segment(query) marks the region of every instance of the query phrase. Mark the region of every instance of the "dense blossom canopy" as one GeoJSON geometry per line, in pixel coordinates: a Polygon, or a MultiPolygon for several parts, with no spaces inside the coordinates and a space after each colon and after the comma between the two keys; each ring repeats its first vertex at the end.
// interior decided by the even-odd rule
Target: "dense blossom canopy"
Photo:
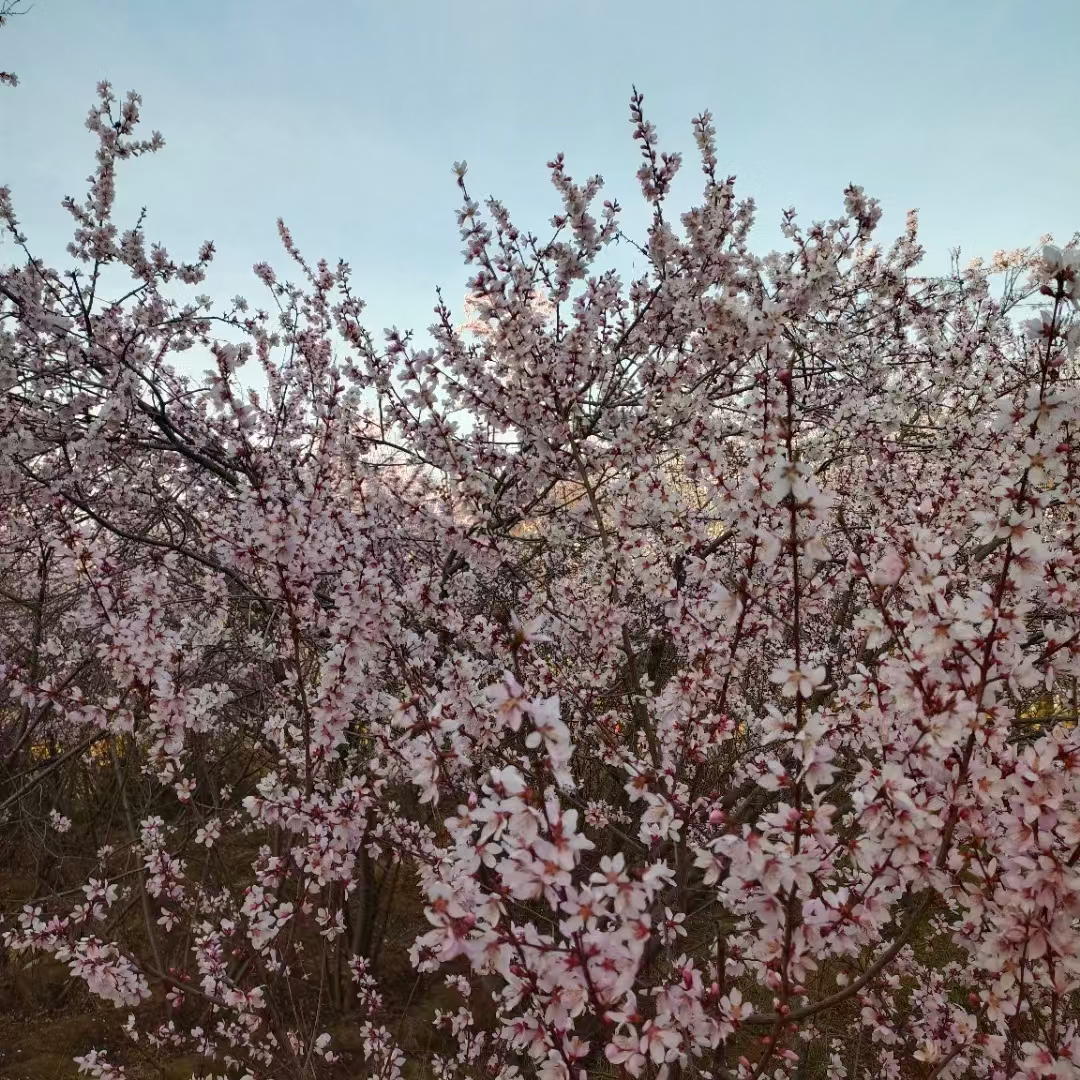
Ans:
{"type": "Polygon", "coordinates": [[[458,165],[469,321],[440,300],[428,342],[365,330],[347,264],[307,263],[280,225],[295,281],[258,264],[268,310],[196,296],[214,246],[185,262],[113,219],[117,169],[163,143],[137,137],[140,101],[102,86],[88,122],[98,155],[86,197],[65,202],[75,226],[67,272],[37,259],[4,189],[0,219],[14,264],[0,271],[0,818],[4,858],[39,866],[35,891],[5,910],[2,942],[12,965],[48,953],[126,1016],[129,1041],[80,1056],[85,1073],[113,1079],[146,1051],[198,1055],[204,1075],[485,1078],[1080,1077],[1080,737],[1075,726],[1080,668],[1080,392],[1076,379],[1078,248],[1015,252],[936,278],[920,276],[916,215],[891,247],[874,241],[880,206],[852,185],[837,219],[805,226],[784,213],[785,249],[759,258],[748,246],[754,208],[719,171],[711,117],[693,123],[705,184],[699,205],[677,218],[667,204],[680,156],[662,152],[636,93],[630,109],[651,223],[638,249],[648,269],[629,283],[603,265],[623,235],[618,205],[550,162],[560,206],[546,240],[519,230],[500,202],[476,202],[458,165]]]}

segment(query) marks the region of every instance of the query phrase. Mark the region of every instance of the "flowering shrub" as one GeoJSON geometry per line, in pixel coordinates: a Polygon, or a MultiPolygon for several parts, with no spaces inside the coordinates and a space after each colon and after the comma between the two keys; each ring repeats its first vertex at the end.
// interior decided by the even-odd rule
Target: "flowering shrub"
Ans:
{"type": "Polygon", "coordinates": [[[440,1078],[1080,1077],[1080,737],[1075,726],[1080,665],[1080,398],[1076,378],[1078,248],[1003,253],[942,278],[920,278],[916,215],[891,247],[874,242],[880,206],[852,185],[837,219],[805,226],[784,214],[785,250],[759,258],[748,245],[754,209],[719,172],[710,115],[694,121],[705,187],[699,205],[676,219],[667,200],[681,157],[662,152],[636,93],[630,109],[651,223],[639,248],[648,271],[625,283],[603,260],[625,237],[598,178],[575,182],[560,155],[549,166],[560,205],[546,240],[520,230],[500,202],[475,202],[459,164],[460,226],[471,276],[466,323],[440,299],[428,342],[365,330],[347,264],[307,263],[281,224],[294,281],[260,263],[266,309],[190,295],[214,255],[208,242],[187,262],[113,219],[118,167],[163,145],[137,136],[140,100],[102,87],[87,124],[99,147],[87,197],[64,204],[75,222],[68,272],[35,259],[4,189],[0,219],[21,257],[0,275],[0,621],[0,813],[4,858],[37,866],[35,895],[6,911],[2,942],[11,963],[48,953],[128,1017],[129,1048],[83,1054],[82,1071],[112,1080],[144,1050],[198,1055],[208,1076],[435,1075],[440,1078]],[[211,366],[202,380],[178,374],[179,361],[211,366]],[[1020,303],[1042,307],[1021,326],[1020,303]]]}

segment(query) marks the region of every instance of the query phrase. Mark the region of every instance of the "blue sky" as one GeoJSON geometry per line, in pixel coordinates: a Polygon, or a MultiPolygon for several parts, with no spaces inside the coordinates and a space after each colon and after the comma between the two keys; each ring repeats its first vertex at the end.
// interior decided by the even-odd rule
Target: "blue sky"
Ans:
{"type": "Polygon", "coordinates": [[[636,154],[627,117],[630,86],[636,82],[666,147],[687,153],[678,209],[686,207],[698,187],[690,118],[709,107],[718,127],[720,163],[759,204],[759,246],[773,246],[780,209],[795,204],[802,220],[836,214],[845,184],[854,180],[886,204],[885,237],[901,228],[905,209],[919,206],[930,269],[944,267],[951,246],[971,255],[1032,243],[1045,231],[1065,240],[1080,224],[1080,63],[1080,4],[1073,0],[865,0],[854,2],[635,0],[476,0],[468,4],[414,0],[35,0],[35,8],[0,32],[0,66],[19,73],[20,88],[0,92],[0,182],[12,186],[18,213],[36,248],[57,261],[69,229],[59,198],[80,191],[92,164],[93,141],[82,125],[98,78],[143,93],[145,125],[165,134],[165,151],[130,166],[120,185],[128,216],[149,205],[147,235],[187,257],[204,237],[216,241],[219,256],[209,292],[261,299],[249,267],[263,258],[283,268],[274,222],[283,215],[306,255],[351,261],[358,290],[369,302],[369,327],[428,325],[436,284],[457,300],[466,279],[454,217],[457,199],[450,163],[467,158],[471,191],[502,198],[522,225],[538,229],[556,208],[544,163],[562,149],[576,179],[600,172],[608,192],[637,212],[636,154]]]}

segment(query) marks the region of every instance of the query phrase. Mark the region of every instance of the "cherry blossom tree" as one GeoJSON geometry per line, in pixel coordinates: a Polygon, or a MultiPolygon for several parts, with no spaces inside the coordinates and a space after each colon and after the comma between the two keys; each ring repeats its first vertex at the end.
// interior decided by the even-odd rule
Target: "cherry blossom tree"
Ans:
{"type": "MultiPolygon", "coordinates": [[[[0,0],[0,28],[4,27],[11,16],[23,14],[29,9],[19,0],[0,0]]],[[[0,86],[14,87],[18,85],[18,78],[15,73],[0,69],[0,86]]]]}
{"type": "Polygon", "coordinates": [[[710,114],[693,122],[704,182],[700,203],[679,217],[668,204],[681,156],[662,151],[636,91],[630,111],[650,225],[640,242],[626,236],[597,176],[577,183],[560,155],[548,166],[559,204],[545,239],[517,227],[503,203],[475,201],[459,164],[460,228],[470,274],[465,319],[439,297],[427,342],[395,329],[372,335],[345,263],[308,262],[280,224],[290,274],[257,264],[265,307],[195,295],[215,249],[179,258],[113,216],[118,169],[164,143],[138,137],[140,99],[102,86],[88,121],[98,156],[86,197],[64,203],[75,224],[67,271],[38,260],[3,189],[0,222],[22,255],[0,274],[0,621],[0,816],[4,857],[36,866],[36,893],[6,912],[2,942],[12,964],[47,953],[125,1016],[129,1044],[83,1054],[82,1071],[112,1080],[145,1052],[198,1054],[205,1076],[437,1075],[441,1080],[610,1077],[1080,1077],[1080,739],[1076,726],[1080,653],[1077,246],[1005,253],[939,278],[921,276],[916,214],[891,246],[875,240],[881,207],[853,184],[836,219],[805,225],[783,214],[784,250],[758,257],[749,244],[755,208],[720,171],[710,114]],[[617,245],[634,243],[648,269],[628,282],[607,266],[617,245]],[[410,909],[424,924],[391,940],[410,909]]]}

